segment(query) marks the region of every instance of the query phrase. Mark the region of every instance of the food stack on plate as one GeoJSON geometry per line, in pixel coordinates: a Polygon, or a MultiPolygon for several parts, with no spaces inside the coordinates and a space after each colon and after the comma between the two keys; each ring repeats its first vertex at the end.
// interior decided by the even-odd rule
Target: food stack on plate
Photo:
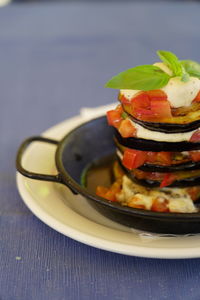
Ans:
{"type": "Polygon", "coordinates": [[[115,135],[114,139],[116,146],[117,159],[113,167],[115,180],[110,188],[98,186],[96,192],[100,196],[112,201],[117,201],[124,205],[137,208],[163,212],[185,212],[192,213],[198,211],[198,199],[200,195],[200,64],[190,60],[180,61],[173,53],[166,51],[157,51],[158,55],[162,61],[151,65],[138,66],[118,74],[107,83],[106,87],[119,89],[119,104],[116,109],[107,112],[108,124],[115,127],[115,135]]]}

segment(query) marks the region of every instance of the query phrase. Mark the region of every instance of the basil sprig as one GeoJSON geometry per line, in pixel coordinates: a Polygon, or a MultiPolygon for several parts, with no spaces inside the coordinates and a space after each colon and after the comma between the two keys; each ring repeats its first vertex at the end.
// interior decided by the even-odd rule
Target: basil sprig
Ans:
{"type": "Polygon", "coordinates": [[[143,65],[132,68],[120,73],[112,78],[106,83],[105,87],[117,89],[127,89],[142,90],[146,91],[148,90],[159,89],[165,86],[172,77],[180,77],[183,82],[187,82],[190,76],[196,77],[200,79],[200,65],[196,62],[189,60],[180,61],[176,55],[168,51],[160,50],[156,52],[160,58],[168,67],[172,72],[171,76],[166,73],[156,66],[150,65],[143,65]]]}

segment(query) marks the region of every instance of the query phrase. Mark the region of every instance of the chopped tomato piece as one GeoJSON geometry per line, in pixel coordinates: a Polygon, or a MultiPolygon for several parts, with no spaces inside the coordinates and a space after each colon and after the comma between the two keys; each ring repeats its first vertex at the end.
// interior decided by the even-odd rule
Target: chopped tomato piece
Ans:
{"type": "Polygon", "coordinates": [[[142,151],[130,149],[126,149],[124,153],[122,163],[127,169],[131,170],[137,168],[142,165],[144,164],[147,155],[145,151],[142,151]]]}
{"type": "Polygon", "coordinates": [[[200,102],[200,90],[197,95],[193,101],[200,102]]]}
{"type": "Polygon", "coordinates": [[[136,116],[136,117],[140,117],[144,119],[149,118],[155,118],[156,116],[154,112],[149,109],[139,108],[134,111],[136,116]]]}
{"type": "Polygon", "coordinates": [[[194,132],[190,139],[190,142],[200,142],[200,131],[198,128],[198,130],[194,132]]]}
{"type": "Polygon", "coordinates": [[[172,117],[171,110],[169,102],[165,100],[160,100],[155,99],[151,100],[151,110],[155,115],[156,117],[163,118],[168,118],[172,117]]]}
{"type": "Polygon", "coordinates": [[[118,128],[122,120],[121,113],[119,111],[115,110],[111,110],[107,112],[107,116],[108,124],[115,127],[116,128],[118,128]]]}
{"type": "Polygon", "coordinates": [[[136,129],[132,124],[130,120],[124,119],[126,120],[122,120],[118,129],[122,137],[126,138],[128,137],[132,137],[136,135],[136,129]]]}
{"type": "Polygon", "coordinates": [[[190,152],[190,156],[192,160],[196,162],[199,161],[200,161],[200,151],[190,151],[189,154],[190,152]]]}
{"type": "Polygon", "coordinates": [[[156,198],[153,202],[151,209],[152,211],[163,212],[167,212],[169,211],[168,206],[167,207],[168,201],[164,199],[162,199],[156,198]]]}
{"type": "Polygon", "coordinates": [[[149,151],[148,153],[147,151],[147,162],[152,163],[154,163],[156,160],[157,156],[157,152],[153,152],[149,151]]]}
{"type": "Polygon", "coordinates": [[[161,188],[167,186],[171,185],[177,178],[176,175],[175,175],[171,173],[166,173],[160,185],[161,188]]]}
{"type": "Polygon", "coordinates": [[[141,92],[135,96],[131,99],[132,110],[133,112],[138,109],[143,108],[147,109],[150,108],[150,100],[148,96],[145,92],[141,92]]]}
{"type": "Polygon", "coordinates": [[[161,90],[151,90],[146,92],[147,94],[150,98],[150,100],[167,100],[167,95],[161,90]]]}
{"type": "Polygon", "coordinates": [[[157,161],[166,165],[171,165],[172,161],[171,156],[172,158],[171,152],[167,152],[161,151],[162,152],[158,152],[157,155],[157,161]]]}
{"type": "Polygon", "coordinates": [[[119,181],[115,181],[110,188],[108,188],[101,186],[97,186],[96,190],[96,194],[99,196],[111,201],[117,201],[116,198],[116,194],[120,192],[121,190],[121,183],[119,181]]]}

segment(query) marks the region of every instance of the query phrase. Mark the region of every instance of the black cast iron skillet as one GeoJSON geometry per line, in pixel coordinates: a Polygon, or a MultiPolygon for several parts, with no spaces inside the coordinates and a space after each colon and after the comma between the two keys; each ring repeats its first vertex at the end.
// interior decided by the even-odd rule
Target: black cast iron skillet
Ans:
{"type": "Polygon", "coordinates": [[[172,234],[177,234],[200,233],[200,213],[162,213],[127,207],[115,202],[111,202],[98,196],[81,186],[80,182],[83,171],[91,162],[114,153],[115,149],[113,138],[113,129],[107,125],[106,117],[101,117],[85,123],[68,133],[61,141],[57,141],[42,137],[31,137],[24,141],[18,150],[16,162],[17,170],[23,175],[32,179],[51,181],[63,184],[70,188],[73,193],[78,193],[87,198],[90,204],[105,216],[121,224],[138,229],[152,232],[172,234]],[[58,172],[57,176],[40,174],[27,171],[22,165],[22,161],[23,155],[26,149],[34,141],[53,144],[57,147],[55,159],[58,172]]]}

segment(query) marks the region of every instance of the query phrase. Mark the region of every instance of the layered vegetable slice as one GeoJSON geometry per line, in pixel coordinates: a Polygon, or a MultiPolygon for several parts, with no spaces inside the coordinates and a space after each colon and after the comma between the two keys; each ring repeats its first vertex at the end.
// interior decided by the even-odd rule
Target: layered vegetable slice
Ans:
{"type": "Polygon", "coordinates": [[[125,173],[135,182],[143,186],[150,187],[159,187],[161,188],[169,186],[172,187],[182,187],[197,186],[200,182],[200,170],[184,171],[180,171],[171,173],[155,172],[149,172],[143,171],[139,169],[134,169],[130,170],[123,166],[121,162],[120,163],[121,165],[124,170],[125,173]]]}
{"type": "Polygon", "coordinates": [[[186,170],[193,170],[200,169],[200,151],[175,152],[169,152],[163,151],[159,152],[145,151],[137,150],[128,148],[121,145],[115,140],[115,145],[116,143],[118,157],[121,161],[124,167],[130,170],[137,168],[144,171],[155,172],[172,172],[186,170]]]}
{"type": "Polygon", "coordinates": [[[194,134],[189,142],[185,141],[181,142],[163,142],[147,139],[137,138],[133,136],[134,137],[127,137],[127,138],[122,136],[116,128],[114,135],[118,142],[122,145],[126,147],[136,149],[136,150],[149,151],[157,152],[164,151],[172,151],[176,152],[185,151],[190,151],[199,150],[200,148],[200,134],[199,130],[194,134]]]}
{"type": "Polygon", "coordinates": [[[199,128],[200,124],[200,91],[190,106],[187,107],[171,108],[167,96],[163,91],[159,90],[153,90],[151,91],[141,91],[130,100],[127,99],[123,94],[119,93],[119,100],[123,106],[123,110],[136,122],[149,129],[162,132],[168,132],[172,133],[181,132],[187,132],[199,128]]]}

